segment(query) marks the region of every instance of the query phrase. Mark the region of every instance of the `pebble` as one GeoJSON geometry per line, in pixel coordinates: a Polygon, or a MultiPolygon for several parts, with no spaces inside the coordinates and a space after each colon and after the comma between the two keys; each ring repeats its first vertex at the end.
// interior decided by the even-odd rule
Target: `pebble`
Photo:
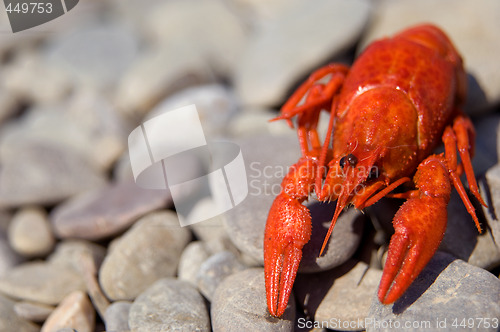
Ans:
{"type": "Polygon", "coordinates": [[[235,77],[236,90],[244,105],[271,106],[282,104],[288,92],[296,82],[326,62],[346,51],[355,44],[365,26],[370,13],[371,5],[369,1],[359,0],[353,1],[323,0],[312,6],[306,1],[296,2],[277,16],[262,28],[257,30],[241,58],[235,77]]]}
{"type": "Polygon", "coordinates": [[[100,266],[106,254],[106,248],[98,244],[84,240],[80,240],[76,239],[72,240],[62,240],[58,243],[54,251],[47,259],[51,264],[65,266],[80,272],[82,271],[82,257],[87,256],[91,257],[94,265],[94,271],[96,271],[100,266]]]}
{"type": "MultiPolygon", "coordinates": [[[[248,195],[242,203],[224,214],[226,231],[236,247],[262,264],[263,260],[263,237],[269,210],[273,201],[280,191],[280,182],[287,173],[289,167],[297,161],[300,154],[296,137],[291,135],[278,137],[268,136],[261,136],[247,139],[239,142],[245,161],[247,172],[249,191],[248,195]]],[[[353,210],[349,210],[341,215],[324,253],[321,257],[318,257],[319,251],[323,242],[334,211],[334,206],[315,203],[313,201],[308,204],[313,206],[312,212],[315,216],[312,239],[310,243],[304,247],[304,255],[301,265],[301,271],[313,272],[331,268],[345,262],[354,252],[358,246],[363,227],[363,219],[360,213],[353,210]]]]}
{"type": "Polygon", "coordinates": [[[168,278],[164,278],[157,281],[138,296],[131,306],[129,316],[129,325],[132,331],[140,332],[161,331],[210,331],[210,318],[202,297],[195,288],[186,282],[168,278]]]}
{"type": "Polygon", "coordinates": [[[215,254],[211,256],[202,263],[198,271],[196,279],[198,288],[202,294],[210,301],[213,297],[214,292],[223,280],[227,277],[242,270],[246,269],[245,265],[238,261],[237,257],[232,252],[224,251],[215,254]]]}
{"type": "Polygon", "coordinates": [[[292,292],[288,306],[284,314],[281,318],[274,318],[268,312],[265,292],[264,273],[263,268],[254,268],[245,270],[232,275],[226,278],[219,286],[216,290],[211,305],[211,313],[212,327],[214,332],[228,331],[293,331],[295,318],[295,300],[292,292]]]}
{"type": "Polygon", "coordinates": [[[80,275],[71,268],[59,265],[42,262],[28,262],[17,266],[8,271],[0,280],[0,292],[15,299],[38,302],[43,304],[56,305],[61,302],[64,297],[73,291],[78,290],[84,291],[85,287],[84,283],[80,275]]]}
{"type": "Polygon", "coordinates": [[[8,235],[10,244],[15,251],[24,256],[31,257],[36,257],[43,256],[50,252],[55,244],[55,240],[45,210],[37,207],[25,208],[19,211],[13,218],[9,226],[8,235]]]}
{"type": "Polygon", "coordinates": [[[500,144],[499,145],[500,136],[498,132],[500,124],[500,115],[496,114],[490,114],[474,120],[474,125],[476,133],[475,146],[475,150],[474,155],[471,161],[474,171],[477,176],[484,174],[489,169],[498,163],[500,155],[498,151],[500,144]],[[494,143],[493,138],[496,137],[496,142],[494,143]]]}
{"type": "Polygon", "coordinates": [[[194,286],[197,286],[197,275],[203,262],[210,257],[210,253],[207,249],[205,245],[202,241],[193,241],[188,244],[183,251],[180,257],[178,266],[178,270],[177,274],[179,279],[188,282],[194,286]]]}
{"type": "Polygon", "coordinates": [[[123,332],[130,330],[128,323],[130,308],[133,302],[125,301],[116,301],[109,306],[105,313],[104,319],[105,321],[106,331],[110,331],[123,332]]]}
{"type": "Polygon", "coordinates": [[[71,151],[65,150],[51,146],[39,144],[32,144],[7,157],[1,154],[2,169],[0,168],[0,206],[12,207],[32,204],[36,205],[53,204],[83,192],[103,186],[105,181],[103,175],[99,173],[79,156],[71,151]]]}
{"type": "Polygon", "coordinates": [[[246,43],[246,29],[227,2],[219,0],[215,0],[207,2],[186,1],[182,2],[166,2],[154,8],[144,25],[148,35],[157,44],[168,46],[180,43],[187,45],[203,57],[204,62],[220,76],[229,76],[235,68],[240,67],[240,62],[246,43]]]}
{"type": "Polygon", "coordinates": [[[1,125],[5,122],[12,116],[16,113],[18,101],[18,97],[8,91],[2,90],[0,93],[0,125],[1,125]]]}
{"type": "Polygon", "coordinates": [[[160,211],[149,214],[138,220],[134,226],[114,242],[100,269],[99,281],[102,288],[110,300],[132,300],[143,291],[157,280],[164,277],[174,277],[182,251],[190,240],[191,234],[187,228],[182,228],[174,212],[170,211],[160,211]]]}
{"type": "Polygon", "coordinates": [[[52,212],[50,217],[55,234],[60,238],[76,238],[92,240],[97,240],[118,234],[126,229],[142,215],[165,206],[171,201],[170,193],[165,190],[156,190],[142,189],[132,181],[111,184],[101,189],[80,195],[60,205],[52,212]]]}
{"type": "Polygon", "coordinates": [[[207,67],[201,54],[194,48],[181,43],[153,48],[141,53],[136,61],[126,70],[116,88],[113,99],[118,110],[127,120],[138,121],[155,105],[168,95],[181,90],[187,87],[212,82],[214,78],[212,70],[207,67]]]}
{"type": "Polygon", "coordinates": [[[48,305],[34,302],[26,301],[19,301],[14,304],[14,310],[16,314],[20,317],[30,321],[39,323],[45,321],[50,314],[54,311],[55,307],[48,305]]]}
{"type": "Polygon", "coordinates": [[[93,332],[95,324],[95,312],[89,299],[85,293],[81,291],[76,291],[67,295],[63,300],[47,319],[41,328],[41,332],[56,332],[64,328],[73,328],[79,332],[93,332]]]}
{"type": "MultiPolygon", "coordinates": [[[[269,120],[273,119],[277,114],[271,110],[260,108],[249,108],[244,109],[234,117],[232,118],[228,128],[230,135],[237,138],[250,137],[257,135],[273,134],[274,123],[280,123],[278,122],[270,123],[269,120]]],[[[278,126],[284,130],[281,133],[287,132],[291,129],[287,126],[278,126]]],[[[280,134],[279,132],[275,134],[280,134]]]]}
{"type": "Polygon", "coordinates": [[[150,119],[169,111],[189,105],[194,104],[196,108],[206,139],[209,140],[222,136],[227,132],[229,119],[237,113],[237,101],[236,97],[232,91],[220,84],[210,84],[193,87],[189,87],[174,94],[166,98],[161,102],[147,114],[146,119],[150,119]]]}
{"type": "Polygon", "coordinates": [[[20,255],[15,251],[12,248],[8,242],[8,238],[7,234],[8,226],[12,218],[11,214],[5,211],[0,210],[0,277],[4,276],[11,268],[23,262],[25,258],[20,255]]]}
{"type": "Polygon", "coordinates": [[[495,55],[499,53],[500,37],[496,32],[498,28],[498,14],[500,10],[500,3],[496,1],[484,0],[472,2],[465,0],[447,0],[438,2],[427,0],[417,2],[405,1],[396,2],[389,0],[379,1],[374,19],[361,44],[361,49],[373,40],[393,34],[402,29],[424,22],[434,23],[443,28],[451,39],[463,58],[466,71],[474,77],[469,77],[468,101],[464,109],[471,114],[480,114],[500,101],[500,85],[499,64],[495,55]],[[463,17],[462,21],[457,19],[458,16],[463,17]]]}
{"type": "Polygon", "coordinates": [[[11,300],[4,296],[0,295],[0,331],[5,331],[28,332],[35,332],[39,331],[39,327],[27,320],[17,315],[14,309],[15,302],[11,300]]]}
{"type": "Polygon", "coordinates": [[[382,273],[382,270],[371,269],[366,263],[349,260],[344,264],[334,269],[316,274],[299,274],[296,280],[294,290],[299,303],[303,306],[305,313],[316,321],[325,321],[329,322],[328,328],[335,330],[350,331],[357,331],[365,328],[364,323],[369,311],[373,294],[377,292],[378,287],[382,273]],[[342,324],[351,324],[350,327],[342,324]],[[351,322],[355,322],[354,326],[351,322]],[[360,326],[357,322],[361,322],[360,326]]]}
{"type": "Polygon", "coordinates": [[[197,238],[206,242],[217,240],[222,241],[228,238],[227,234],[224,227],[224,218],[221,214],[209,219],[204,220],[204,215],[214,215],[215,204],[212,199],[209,197],[200,200],[192,209],[188,217],[190,220],[202,220],[203,222],[196,223],[189,225],[190,228],[196,236],[197,238]]]}
{"type": "Polygon", "coordinates": [[[45,56],[47,64],[62,71],[74,82],[78,85],[89,86],[98,91],[111,89],[120,79],[124,72],[133,62],[138,53],[139,44],[134,31],[131,27],[114,23],[101,23],[91,20],[84,25],[78,26],[52,39],[45,51],[45,56]]]}
{"type": "MultiPolygon", "coordinates": [[[[453,322],[459,322],[477,317],[494,319],[500,317],[500,280],[489,272],[456,259],[449,254],[438,251],[421,273],[399,300],[391,305],[382,305],[374,294],[367,321],[380,324],[379,328],[366,325],[367,331],[397,331],[394,327],[409,324],[405,330],[412,331],[422,331],[422,326],[412,327],[413,322],[427,322],[426,330],[438,330],[443,327],[436,324],[447,324],[444,329],[451,329],[453,322]]],[[[476,320],[468,331],[496,331],[497,327],[481,325],[476,320]]]]}

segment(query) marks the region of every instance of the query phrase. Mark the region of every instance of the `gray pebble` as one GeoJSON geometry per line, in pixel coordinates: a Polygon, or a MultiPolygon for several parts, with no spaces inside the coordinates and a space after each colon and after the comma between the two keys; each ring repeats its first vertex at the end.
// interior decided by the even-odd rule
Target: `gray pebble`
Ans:
{"type": "Polygon", "coordinates": [[[178,278],[181,280],[186,281],[194,286],[198,285],[197,284],[196,278],[201,265],[209,256],[210,258],[210,253],[207,249],[204,243],[200,241],[193,241],[188,244],[183,251],[181,255],[179,260],[178,271],[178,278]]]}
{"type": "Polygon", "coordinates": [[[106,254],[106,248],[100,245],[84,240],[64,240],[58,243],[53,253],[47,259],[50,263],[69,267],[77,271],[81,271],[82,265],[82,257],[87,256],[91,257],[94,265],[94,273],[100,266],[106,254]]]}
{"type": "Polygon", "coordinates": [[[468,331],[496,331],[498,327],[484,325],[484,321],[479,322],[478,317],[491,320],[500,317],[500,280],[490,273],[482,269],[468,264],[445,253],[438,251],[421,273],[399,300],[391,305],[382,305],[375,294],[366,323],[366,331],[394,331],[399,330],[404,326],[406,331],[419,331],[423,329],[436,331],[440,329],[450,330],[454,329],[453,325],[473,318],[473,323],[468,331]],[[418,324],[413,327],[413,322],[424,322],[425,326],[418,324]]]}
{"type": "Polygon", "coordinates": [[[281,318],[274,318],[268,313],[265,291],[264,276],[264,272],[262,268],[256,268],[254,269],[248,269],[232,275],[227,278],[220,284],[215,293],[212,302],[211,311],[212,327],[214,332],[229,331],[293,331],[295,318],[295,301],[292,293],[287,309],[281,318]]]}
{"type": "Polygon", "coordinates": [[[67,295],[47,319],[43,325],[40,332],[47,332],[58,331],[64,328],[72,328],[80,332],[93,332],[95,327],[95,312],[89,299],[85,293],[81,291],[76,291],[67,295]]]}
{"type": "Polygon", "coordinates": [[[232,253],[228,251],[225,251],[214,254],[202,263],[198,271],[196,279],[198,288],[203,295],[204,295],[210,302],[216,289],[225,278],[233,274],[246,269],[245,265],[238,261],[237,257],[232,253]]]}
{"type": "Polygon", "coordinates": [[[389,0],[384,0],[377,5],[377,12],[369,30],[362,43],[362,48],[375,39],[391,35],[405,28],[424,22],[437,24],[447,33],[462,56],[467,71],[475,77],[476,82],[469,76],[469,87],[466,111],[472,114],[480,114],[483,110],[496,104],[500,99],[500,76],[496,74],[499,69],[496,55],[499,51],[500,37],[496,32],[498,28],[498,18],[497,14],[500,10],[500,3],[496,1],[484,0],[472,2],[465,0],[447,0],[438,2],[427,0],[415,2],[409,1],[402,1],[396,2],[389,0]],[[458,15],[463,19],[457,20],[458,15]]]}
{"type": "Polygon", "coordinates": [[[0,157],[3,164],[0,170],[0,206],[16,206],[30,204],[52,204],[88,190],[102,186],[105,182],[102,174],[99,173],[78,155],[72,152],[51,146],[36,144],[32,144],[7,157],[3,155],[0,157]]]}
{"type": "Polygon", "coordinates": [[[355,44],[365,25],[370,12],[370,2],[361,0],[351,1],[333,1],[329,0],[317,2],[313,7],[308,2],[298,1],[282,12],[274,19],[257,31],[255,37],[250,41],[247,49],[243,55],[235,75],[235,88],[245,105],[272,106],[283,102],[288,91],[297,81],[333,57],[339,55],[355,44]]]}
{"type": "Polygon", "coordinates": [[[198,292],[193,286],[186,282],[173,279],[166,278],[157,281],[137,297],[130,308],[129,319],[129,325],[132,331],[141,332],[172,331],[172,330],[183,331],[210,331],[210,318],[202,296],[198,292]]]}
{"type": "Polygon", "coordinates": [[[369,311],[373,294],[377,292],[378,287],[382,273],[382,270],[371,269],[366,263],[349,260],[349,261],[335,269],[316,274],[299,274],[295,284],[295,293],[298,300],[303,306],[305,313],[319,322],[328,322],[328,328],[335,330],[350,331],[355,331],[364,329],[364,323],[369,311]]]}
{"type": "Polygon", "coordinates": [[[500,251],[500,221],[499,223],[500,215],[500,164],[497,165],[489,169],[486,174],[486,183],[481,183],[482,195],[488,205],[488,208],[483,208],[484,213],[491,231],[494,241],[499,249],[500,251]]]}
{"type": "Polygon", "coordinates": [[[193,208],[190,213],[188,218],[194,220],[203,220],[202,222],[196,223],[189,225],[193,232],[197,238],[206,242],[216,240],[222,241],[228,237],[223,224],[224,223],[224,219],[223,215],[216,215],[215,217],[205,220],[204,221],[204,216],[209,215],[214,215],[214,208],[216,208],[215,204],[211,198],[206,198],[199,201],[193,208]]]}
{"type": "Polygon", "coordinates": [[[83,194],[58,206],[51,214],[51,219],[54,230],[59,238],[79,238],[93,240],[105,238],[119,233],[126,229],[139,217],[150,211],[163,207],[171,201],[170,193],[165,190],[156,190],[142,189],[132,182],[123,182],[113,184],[99,190],[83,194]]]}
{"type": "Polygon", "coordinates": [[[55,243],[55,241],[53,233],[45,211],[40,208],[26,208],[19,211],[13,218],[9,226],[9,242],[13,249],[17,251],[19,254],[30,257],[43,256],[51,251],[55,243]]]}
{"type": "Polygon", "coordinates": [[[106,330],[110,332],[116,331],[117,332],[122,332],[129,331],[129,327],[128,323],[130,307],[131,307],[132,303],[127,301],[118,301],[111,304],[106,311],[104,319],[105,320],[106,330]]]}
{"type": "Polygon", "coordinates": [[[99,281],[103,290],[111,300],[132,300],[157,280],[164,277],[173,277],[176,272],[180,256],[184,248],[190,240],[191,235],[188,229],[180,226],[176,214],[171,211],[160,211],[149,214],[138,220],[136,224],[122,236],[115,240],[102,265],[99,274],[99,281]]]}
{"type": "Polygon", "coordinates": [[[0,292],[17,299],[39,302],[44,304],[55,305],[59,303],[66,295],[75,290],[85,290],[84,282],[79,274],[71,268],[64,266],[42,262],[29,262],[17,266],[11,269],[4,277],[0,278],[0,292]]]}
{"type": "Polygon", "coordinates": [[[0,331],[5,331],[28,332],[34,332],[39,331],[39,327],[31,322],[17,315],[14,309],[14,302],[6,297],[0,295],[0,331]]]}

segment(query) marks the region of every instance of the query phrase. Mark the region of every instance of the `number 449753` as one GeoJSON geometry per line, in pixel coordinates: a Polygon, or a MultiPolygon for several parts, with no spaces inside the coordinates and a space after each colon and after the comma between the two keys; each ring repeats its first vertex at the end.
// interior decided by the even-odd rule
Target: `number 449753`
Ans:
{"type": "Polygon", "coordinates": [[[45,3],[32,2],[28,3],[27,2],[25,3],[18,3],[13,6],[12,3],[9,3],[6,8],[6,12],[9,13],[25,13],[23,14],[30,13],[37,13],[41,14],[45,13],[50,14],[52,11],[52,3],[49,2],[45,3]]]}

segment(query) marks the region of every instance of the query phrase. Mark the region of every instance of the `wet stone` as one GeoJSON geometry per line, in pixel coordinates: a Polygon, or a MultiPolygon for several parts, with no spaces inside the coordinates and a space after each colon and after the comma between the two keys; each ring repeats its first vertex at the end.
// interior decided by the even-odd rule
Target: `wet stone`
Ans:
{"type": "Polygon", "coordinates": [[[139,217],[153,210],[161,208],[170,203],[171,199],[170,193],[165,190],[154,190],[142,189],[132,182],[122,182],[113,184],[99,190],[80,195],[58,206],[51,214],[52,225],[57,236],[61,238],[77,238],[93,240],[102,239],[119,233],[126,229],[139,217]]]}
{"type": "MultiPolygon", "coordinates": [[[[491,320],[500,317],[500,280],[489,272],[456,259],[448,254],[438,251],[421,273],[399,300],[390,305],[382,305],[374,293],[367,322],[371,324],[379,323],[383,328],[366,325],[367,331],[393,331],[396,324],[402,326],[409,323],[408,331],[422,331],[422,326],[412,327],[412,322],[428,321],[430,325],[425,328],[434,331],[443,327],[437,324],[446,324],[448,330],[454,321],[459,323],[470,318],[480,317],[491,320]],[[388,324],[392,319],[392,325],[388,324]],[[445,319],[447,323],[442,323],[445,319]]],[[[467,330],[474,331],[496,331],[498,327],[480,325],[476,322],[467,330]]]]}
{"type": "Polygon", "coordinates": [[[211,305],[211,311],[212,327],[214,332],[229,331],[293,331],[295,318],[295,301],[292,293],[287,309],[281,318],[274,318],[268,312],[265,292],[264,271],[262,268],[254,268],[245,270],[227,277],[219,286],[216,290],[211,305]]]}
{"type": "Polygon", "coordinates": [[[300,1],[294,2],[294,6],[290,6],[274,19],[256,31],[241,59],[235,75],[235,84],[237,92],[245,105],[272,106],[282,103],[293,84],[316,68],[342,53],[355,44],[363,29],[370,12],[370,1],[357,0],[355,1],[320,1],[315,6],[311,6],[306,2],[300,1]]]}
{"type": "Polygon", "coordinates": [[[69,293],[76,290],[85,290],[85,285],[80,275],[71,268],[54,264],[43,262],[29,262],[17,266],[8,271],[4,277],[0,278],[0,292],[13,298],[18,299],[38,302],[43,304],[56,305],[69,293]]]}
{"type": "Polygon", "coordinates": [[[166,277],[173,277],[176,272],[181,253],[191,238],[191,234],[187,228],[182,228],[175,213],[171,211],[158,211],[147,215],[137,221],[135,225],[113,243],[101,267],[99,274],[99,282],[103,290],[111,300],[132,300],[157,280],[166,277]]]}
{"type": "Polygon", "coordinates": [[[246,269],[246,266],[240,262],[238,260],[234,254],[228,251],[225,251],[214,254],[202,263],[198,271],[196,279],[198,288],[203,295],[210,301],[213,297],[214,292],[223,280],[230,275],[246,269]]]}
{"type": "Polygon", "coordinates": [[[129,326],[133,331],[142,332],[174,330],[185,331],[210,331],[210,318],[202,296],[198,292],[193,286],[186,282],[173,279],[166,278],[157,281],[137,297],[130,308],[129,319],[129,326]]]}
{"type": "Polygon", "coordinates": [[[67,295],[63,300],[47,319],[41,328],[41,332],[48,332],[57,331],[64,328],[72,328],[80,332],[93,332],[95,324],[95,312],[89,299],[85,293],[81,291],[76,291],[67,295]]]}
{"type": "Polygon", "coordinates": [[[21,255],[30,257],[43,256],[50,252],[54,246],[55,240],[45,210],[38,208],[25,208],[17,213],[13,218],[9,226],[9,242],[13,249],[17,251],[21,255]]]}
{"type": "Polygon", "coordinates": [[[357,331],[365,328],[364,323],[369,311],[372,297],[377,291],[380,280],[382,274],[382,270],[371,269],[366,263],[349,260],[348,262],[334,269],[316,274],[298,274],[295,284],[295,293],[299,303],[303,306],[305,313],[316,321],[325,321],[330,323],[329,328],[334,330],[351,331],[357,331]],[[355,322],[353,326],[351,322],[355,322]],[[351,324],[343,326],[348,323],[351,324]]]}
{"type": "Polygon", "coordinates": [[[105,313],[105,317],[104,318],[107,331],[127,331],[130,329],[128,323],[129,312],[131,307],[132,303],[127,301],[118,301],[111,304],[107,309],[105,313]]]}

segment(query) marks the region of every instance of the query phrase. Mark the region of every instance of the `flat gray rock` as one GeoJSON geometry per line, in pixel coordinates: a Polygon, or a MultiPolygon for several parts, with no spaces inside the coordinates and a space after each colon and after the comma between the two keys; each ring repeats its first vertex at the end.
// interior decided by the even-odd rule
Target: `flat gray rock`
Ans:
{"type": "Polygon", "coordinates": [[[329,322],[328,328],[335,330],[350,331],[358,331],[365,328],[364,323],[369,311],[373,295],[377,292],[378,287],[382,273],[382,270],[371,269],[366,263],[349,260],[348,262],[334,269],[316,274],[302,274],[298,275],[294,288],[298,301],[303,307],[306,314],[314,318],[315,321],[325,321],[329,322]]]}
{"type": "Polygon", "coordinates": [[[178,330],[181,331],[210,331],[210,318],[202,296],[198,292],[193,286],[186,282],[173,279],[166,278],[159,280],[138,296],[131,306],[129,316],[129,325],[132,330],[138,332],[154,332],[178,330]]]}
{"type": "Polygon", "coordinates": [[[298,80],[309,74],[334,56],[338,56],[354,45],[365,26],[370,13],[371,6],[369,1],[360,0],[352,1],[336,1],[327,0],[317,2],[312,7],[308,2],[298,1],[289,6],[273,19],[258,29],[242,56],[235,75],[235,84],[237,92],[245,105],[272,106],[283,103],[287,92],[296,84],[298,80]]]}
{"type": "Polygon", "coordinates": [[[129,312],[131,307],[132,303],[127,301],[116,301],[111,304],[107,309],[105,313],[105,317],[104,318],[107,331],[127,331],[130,329],[128,323],[129,312]]]}
{"type": "Polygon", "coordinates": [[[126,229],[141,216],[149,212],[167,206],[171,201],[170,192],[165,190],[155,190],[143,189],[130,181],[112,184],[96,191],[83,194],[65,202],[52,211],[50,218],[56,235],[60,238],[76,238],[92,240],[102,239],[119,233],[126,229]]]}
{"type": "Polygon", "coordinates": [[[212,301],[211,310],[212,327],[214,332],[229,331],[293,331],[295,318],[295,301],[292,293],[287,309],[281,318],[274,318],[268,313],[265,291],[264,276],[264,272],[262,268],[256,268],[254,269],[248,269],[232,275],[227,278],[220,284],[215,293],[212,301]]]}
{"type": "Polygon", "coordinates": [[[31,144],[9,156],[0,156],[2,163],[0,170],[0,206],[12,207],[30,204],[53,204],[83,192],[103,186],[105,182],[103,175],[98,172],[81,157],[71,151],[63,150],[54,146],[31,144]]]}
{"type": "Polygon", "coordinates": [[[197,275],[200,267],[206,259],[210,257],[210,253],[207,249],[205,245],[202,241],[192,241],[186,246],[181,255],[179,259],[178,270],[177,274],[179,279],[190,283],[194,286],[198,285],[197,284],[197,275]]]}
{"type": "Polygon", "coordinates": [[[39,331],[39,327],[26,319],[19,317],[14,310],[15,302],[8,298],[0,295],[0,330],[3,331],[29,332],[34,332],[39,331]]]}
{"type": "Polygon", "coordinates": [[[50,305],[43,304],[35,302],[25,301],[19,301],[14,304],[14,310],[16,314],[20,317],[28,320],[34,322],[40,323],[45,321],[50,314],[54,311],[55,307],[50,305]]]}
{"type": "Polygon", "coordinates": [[[176,214],[171,211],[159,211],[147,215],[142,218],[129,230],[112,244],[99,272],[99,283],[110,300],[132,300],[157,280],[166,277],[173,277],[176,272],[180,256],[184,248],[191,239],[191,235],[188,229],[180,227],[176,214]]]}
{"type": "Polygon", "coordinates": [[[499,69],[496,55],[499,51],[500,35],[496,32],[498,28],[498,18],[497,14],[500,10],[500,3],[496,1],[483,0],[472,2],[465,0],[448,0],[436,2],[431,0],[427,0],[415,2],[409,1],[396,2],[388,0],[384,0],[377,5],[377,13],[371,23],[370,27],[361,44],[361,49],[375,39],[392,35],[405,28],[425,22],[433,23],[443,28],[451,39],[464,59],[464,64],[467,72],[474,76],[469,78],[469,93],[466,107],[466,111],[472,114],[479,114],[485,109],[497,104],[500,99],[500,76],[496,74],[499,69]],[[467,20],[457,20],[457,18],[467,12],[467,20]]]}
{"type": "Polygon", "coordinates": [[[498,326],[494,326],[494,320],[500,318],[500,281],[497,277],[486,271],[457,259],[448,254],[438,251],[421,273],[399,300],[391,305],[382,305],[374,294],[366,327],[367,331],[394,331],[399,330],[404,326],[406,331],[419,331],[423,329],[436,331],[440,329],[450,330],[455,329],[466,329],[472,331],[497,331],[498,326]],[[413,322],[422,322],[427,325],[418,325],[412,326],[413,322]],[[489,318],[490,326],[484,325],[489,318]],[[459,325],[465,323],[465,328],[459,325]]]}
{"type": "Polygon", "coordinates": [[[82,278],[76,271],[69,267],[43,262],[29,262],[17,266],[9,271],[4,277],[0,278],[0,292],[13,298],[18,299],[39,302],[45,304],[56,305],[67,295],[71,292],[77,290],[85,290],[85,286],[82,278]]]}

